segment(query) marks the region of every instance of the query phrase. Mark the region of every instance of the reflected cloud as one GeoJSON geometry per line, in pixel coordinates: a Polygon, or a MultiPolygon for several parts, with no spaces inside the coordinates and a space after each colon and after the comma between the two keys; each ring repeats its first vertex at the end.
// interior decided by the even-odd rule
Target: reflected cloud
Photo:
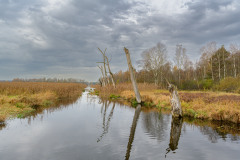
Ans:
{"type": "Polygon", "coordinates": [[[166,137],[167,134],[166,133],[168,126],[168,125],[170,121],[170,116],[167,115],[167,116],[159,112],[151,111],[153,112],[144,113],[143,116],[143,126],[146,131],[150,136],[155,138],[159,141],[163,141],[166,137]]]}

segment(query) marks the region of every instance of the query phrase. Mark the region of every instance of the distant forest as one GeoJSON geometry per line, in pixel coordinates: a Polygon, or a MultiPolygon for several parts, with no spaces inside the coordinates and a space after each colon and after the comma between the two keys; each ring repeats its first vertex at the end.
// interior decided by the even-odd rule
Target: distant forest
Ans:
{"type": "Polygon", "coordinates": [[[58,79],[60,78],[41,78],[25,79],[19,78],[15,78],[11,81],[16,82],[51,82],[66,83],[87,83],[86,81],[81,79],[67,78],[66,79],[62,78],[58,79]]]}
{"type": "MultiPolygon", "coordinates": [[[[231,44],[228,51],[224,45],[218,48],[215,42],[210,42],[201,48],[201,56],[199,60],[195,63],[191,61],[188,57],[186,53],[187,50],[181,45],[176,45],[176,50],[174,58],[174,64],[170,62],[167,56],[167,49],[165,45],[161,43],[159,43],[155,46],[144,51],[141,55],[141,59],[137,63],[142,69],[138,71],[135,71],[137,82],[142,83],[154,83],[161,88],[166,88],[166,79],[177,86],[179,89],[188,90],[202,90],[211,89],[227,91],[232,92],[240,92],[240,49],[239,45],[231,44]]],[[[121,83],[130,82],[129,73],[127,72],[120,71],[114,74],[114,78],[117,83],[121,83]]]]}

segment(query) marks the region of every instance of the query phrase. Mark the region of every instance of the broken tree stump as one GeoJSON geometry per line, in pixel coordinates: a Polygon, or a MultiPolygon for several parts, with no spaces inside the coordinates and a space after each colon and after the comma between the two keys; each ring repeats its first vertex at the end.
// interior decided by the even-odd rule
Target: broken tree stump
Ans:
{"type": "Polygon", "coordinates": [[[182,117],[182,111],[180,99],[177,91],[177,87],[172,84],[171,85],[168,81],[168,87],[170,94],[170,101],[172,109],[172,116],[175,117],[180,117],[178,118],[182,117]]]}

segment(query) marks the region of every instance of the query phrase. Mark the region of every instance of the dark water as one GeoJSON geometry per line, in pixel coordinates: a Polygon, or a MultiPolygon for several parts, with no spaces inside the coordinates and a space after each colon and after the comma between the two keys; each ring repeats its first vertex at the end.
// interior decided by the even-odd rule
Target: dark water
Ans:
{"type": "Polygon", "coordinates": [[[74,103],[69,105],[42,111],[43,112],[34,116],[23,119],[16,119],[8,121],[5,125],[0,125],[0,160],[96,160],[119,160],[128,159],[147,160],[164,159],[205,160],[209,159],[226,160],[236,160],[240,158],[240,139],[238,129],[231,127],[226,131],[221,124],[211,124],[203,122],[197,122],[173,120],[169,114],[163,114],[152,110],[137,108],[133,108],[115,103],[101,100],[98,97],[89,95],[85,92],[81,98],[74,103]]]}

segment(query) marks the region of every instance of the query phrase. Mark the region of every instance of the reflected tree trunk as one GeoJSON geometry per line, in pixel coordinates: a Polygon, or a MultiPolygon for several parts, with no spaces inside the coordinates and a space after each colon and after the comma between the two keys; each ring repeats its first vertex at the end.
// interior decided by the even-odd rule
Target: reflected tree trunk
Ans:
{"type": "Polygon", "coordinates": [[[136,109],[135,112],[134,117],[132,123],[130,134],[128,143],[127,148],[126,154],[125,156],[125,160],[129,160],[130,156],[131,148],[132,148],[132,144],[134,140],[135,132],[137,124],[137,120],[138,121],[141,110],[141,105],[139,104],[136,109]]]}
{"type": "Polygon", "coordinates": [[[173,151],[177,149],[178,149],[178,143],[180,138],[182,126],[183,120],[184,119],[180,118],[172,117],[171,127],[170,138],[169,148],[165,149],[167,150],[167,152],[165,156],[165,158],[167,154],[171,151],[173,151]]]}
{"type": "Polygon", "coordinates": [[[0,130],[1,130],[6,127],[6,124],[4,122],[0,122],[0,130]]]}
{"type": "Polygon", "coordinates": [[[114,102],[111,110],[108,116],[107,121],[106,123],[106,112],[109,105],[108,103],[107,105],[107,101],[104,106],[105,106],[104,112],[103,115],[103,128],[102,126],[103,130],[103,131],[99,138],[98,137],[97,142],[100,142],[102,139],[104,135],[108,133],[108,131],[112,117],[114,112],[115,104],[114,102]]]}

